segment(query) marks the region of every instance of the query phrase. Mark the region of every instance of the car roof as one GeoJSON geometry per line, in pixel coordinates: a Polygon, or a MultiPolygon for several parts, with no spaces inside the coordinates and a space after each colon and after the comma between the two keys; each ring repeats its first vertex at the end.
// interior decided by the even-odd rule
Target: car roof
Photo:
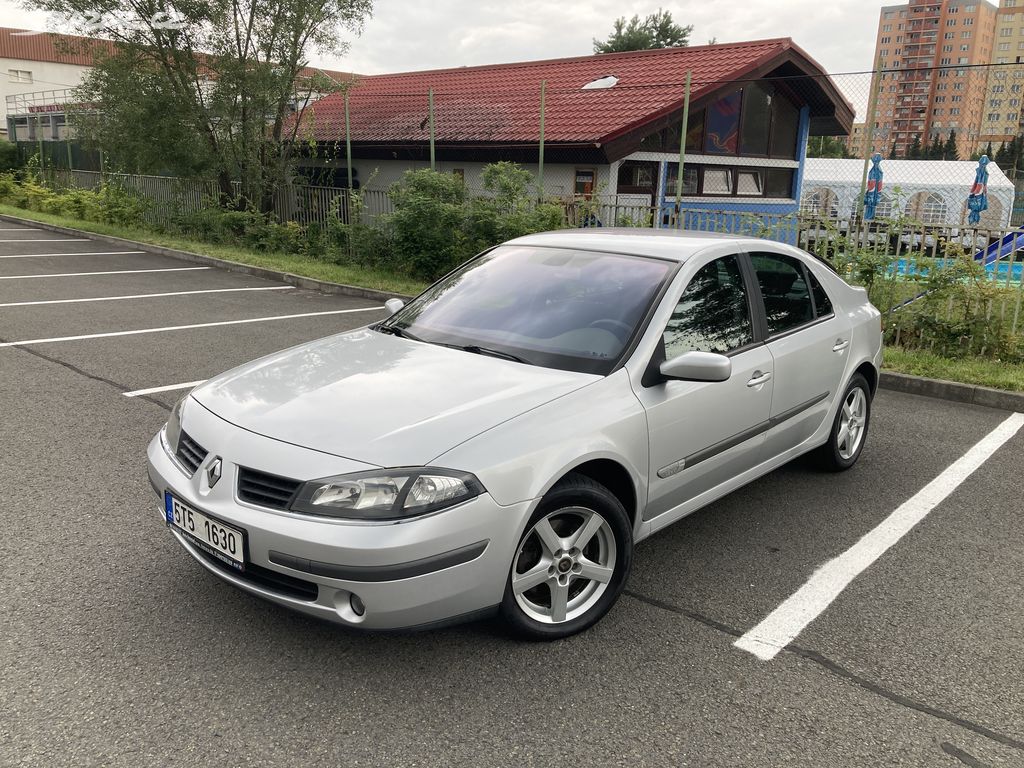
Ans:
{"type": "Polygon", "coordinates": [[[728,241],[741,245],[763,246],[766,242],[756,238],[710,232],[696,232],[665,229],[623,228],[581,228],[552,231],[528,235],[511,240],[505,244],[525,245],[598,251],[643,256],[680,261],[684,261],[705,248],[728,241]]]}

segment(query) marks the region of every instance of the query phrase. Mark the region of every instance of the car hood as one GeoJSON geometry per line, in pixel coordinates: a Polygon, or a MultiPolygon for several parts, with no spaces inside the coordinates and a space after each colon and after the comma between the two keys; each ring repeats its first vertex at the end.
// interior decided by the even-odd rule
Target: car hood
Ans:
{"type": "Polygon", "coordinates": [[[214,414],[246,430],[308,448],[380,466],[421,465],[483,431],[601,378],[597,376],[543,368],[404,339],[362,328],[313,342],[254,361],[208,381],[193,391],[192,396],[214,414]]]}

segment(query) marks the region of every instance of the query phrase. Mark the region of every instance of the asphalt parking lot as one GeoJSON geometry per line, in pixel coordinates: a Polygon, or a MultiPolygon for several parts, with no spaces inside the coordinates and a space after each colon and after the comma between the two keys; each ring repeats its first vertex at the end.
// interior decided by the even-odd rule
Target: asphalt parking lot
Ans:
{"type": "Polygon", "coordinates": [[[159,389],[201,380],[254,357],[382,318],[380,302],[316,292],[0,221],[0,699],[0,765],[79,766],[457,765],[848,766],[1024,766],[1024,616],[1023,431],[1018,432],[840,593],[785,650],[766,662],[733,644],[800,589],[822,563],[845,552],[1008,418],[1007,412],[882,391],[875,400],[871,434],[859,465],[843,475],[823,475],[795,462],[639,544],[626,594],[600,625],[578,637],[546,646],[512,641],[490,622],[416,634],[365,635],[312,621],[232,589],[198,566],[162,526],[145,473],[145,447],[184,388],[159,389]]]}

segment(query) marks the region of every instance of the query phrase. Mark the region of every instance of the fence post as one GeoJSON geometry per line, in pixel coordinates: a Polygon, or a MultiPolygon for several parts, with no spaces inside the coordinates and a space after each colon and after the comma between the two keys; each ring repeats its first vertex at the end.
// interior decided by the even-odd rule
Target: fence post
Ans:
{"type": "Polygon", "coordinates": [[[347,88],[344,93],[345,131],[346,153],[348,187],[350,194],[353,186],[352,152],[351,143],[350,121],[349,100],[349,94],[347,88]]]}
{"type": "Polygon", "coordinates": [[[677,228],[682,228],[681,211],[681,202],[683,187],[685,156],[691,89],[692,70],[688,70],[686,74],[683,110],[680,137],[680,145],[676,187],[676,201],[675,208],[677,228]]]}
{"type": "Polygon", "coordinates": [[[434,93],[432,87],[428,92],[429,119],[430,139],[430,167],[432,171],[436,170],[435,163],[435,126],[434,103],[434,93]]]}
{"type": "Polygon", "coordinates": [[[858,250],[860,246],[860,226],[863,222],[864,200],[869,169],[870,159],[875,150],[874,144],[875,136],[875,124],[877,116],[877,105],[879,89],[884,87],[882,82],[881,53],[875,61],[873,74],[870,84],[871,89],[864,133],[864,146],[863,151],[864,157],[859,195],[856,203],[857,235],[855,242],[858,250]]]}
{"type": "Polygon", "coordinates": [[[544,160],[545,126],[546,88],[547,80],[541,82],[540,100],[539,131],[538,182],[537,180],[538,198],[539,201],[543,199],[544,179],[544,160]]]}

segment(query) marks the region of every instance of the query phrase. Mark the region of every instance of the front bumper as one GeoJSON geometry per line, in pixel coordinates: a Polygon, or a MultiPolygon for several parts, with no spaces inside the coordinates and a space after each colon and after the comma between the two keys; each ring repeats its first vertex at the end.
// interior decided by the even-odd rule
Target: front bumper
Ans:
{"type": "MultiPolygon", "coordinates": [[[[184,426],[188,434],[210,451],[192,478],[167,453],[159,434],[148,447],[149,478],[160,499],[159,514],[164,519],[163,495],[167,490],[184,503],[245,530],[247,538],[247,569],[241,573],[215,559],[172,528],[171,534],[203,567],[234,586],[283,606],[330,621],[367,629],[398,629],[437,624],[482,612],[500,604],[513,554],[531,509],[530,501],[502,508],[487,493],[450,509],[403,523],[375,524],[325,520],[254,506],[238,500],[235,492],[238,461],[251,468],[282,473],[281,465],[323,464],[325,456],[250,433],[224,422],[193,403],[184,426]],[[212,490],[203,479],[205,466],[218,455],[223,460],[223,476],[212,490]],[[353,610],[351,596],[356,594],[366,610],[360,616],[353,610]],[[280,462],[258,464],[252,460],[258,456],[279,457],[280,462]]],[[[314,478],[359,469],[345,459],[337,459],[333,468],[317,467],[314,478]]]]}

